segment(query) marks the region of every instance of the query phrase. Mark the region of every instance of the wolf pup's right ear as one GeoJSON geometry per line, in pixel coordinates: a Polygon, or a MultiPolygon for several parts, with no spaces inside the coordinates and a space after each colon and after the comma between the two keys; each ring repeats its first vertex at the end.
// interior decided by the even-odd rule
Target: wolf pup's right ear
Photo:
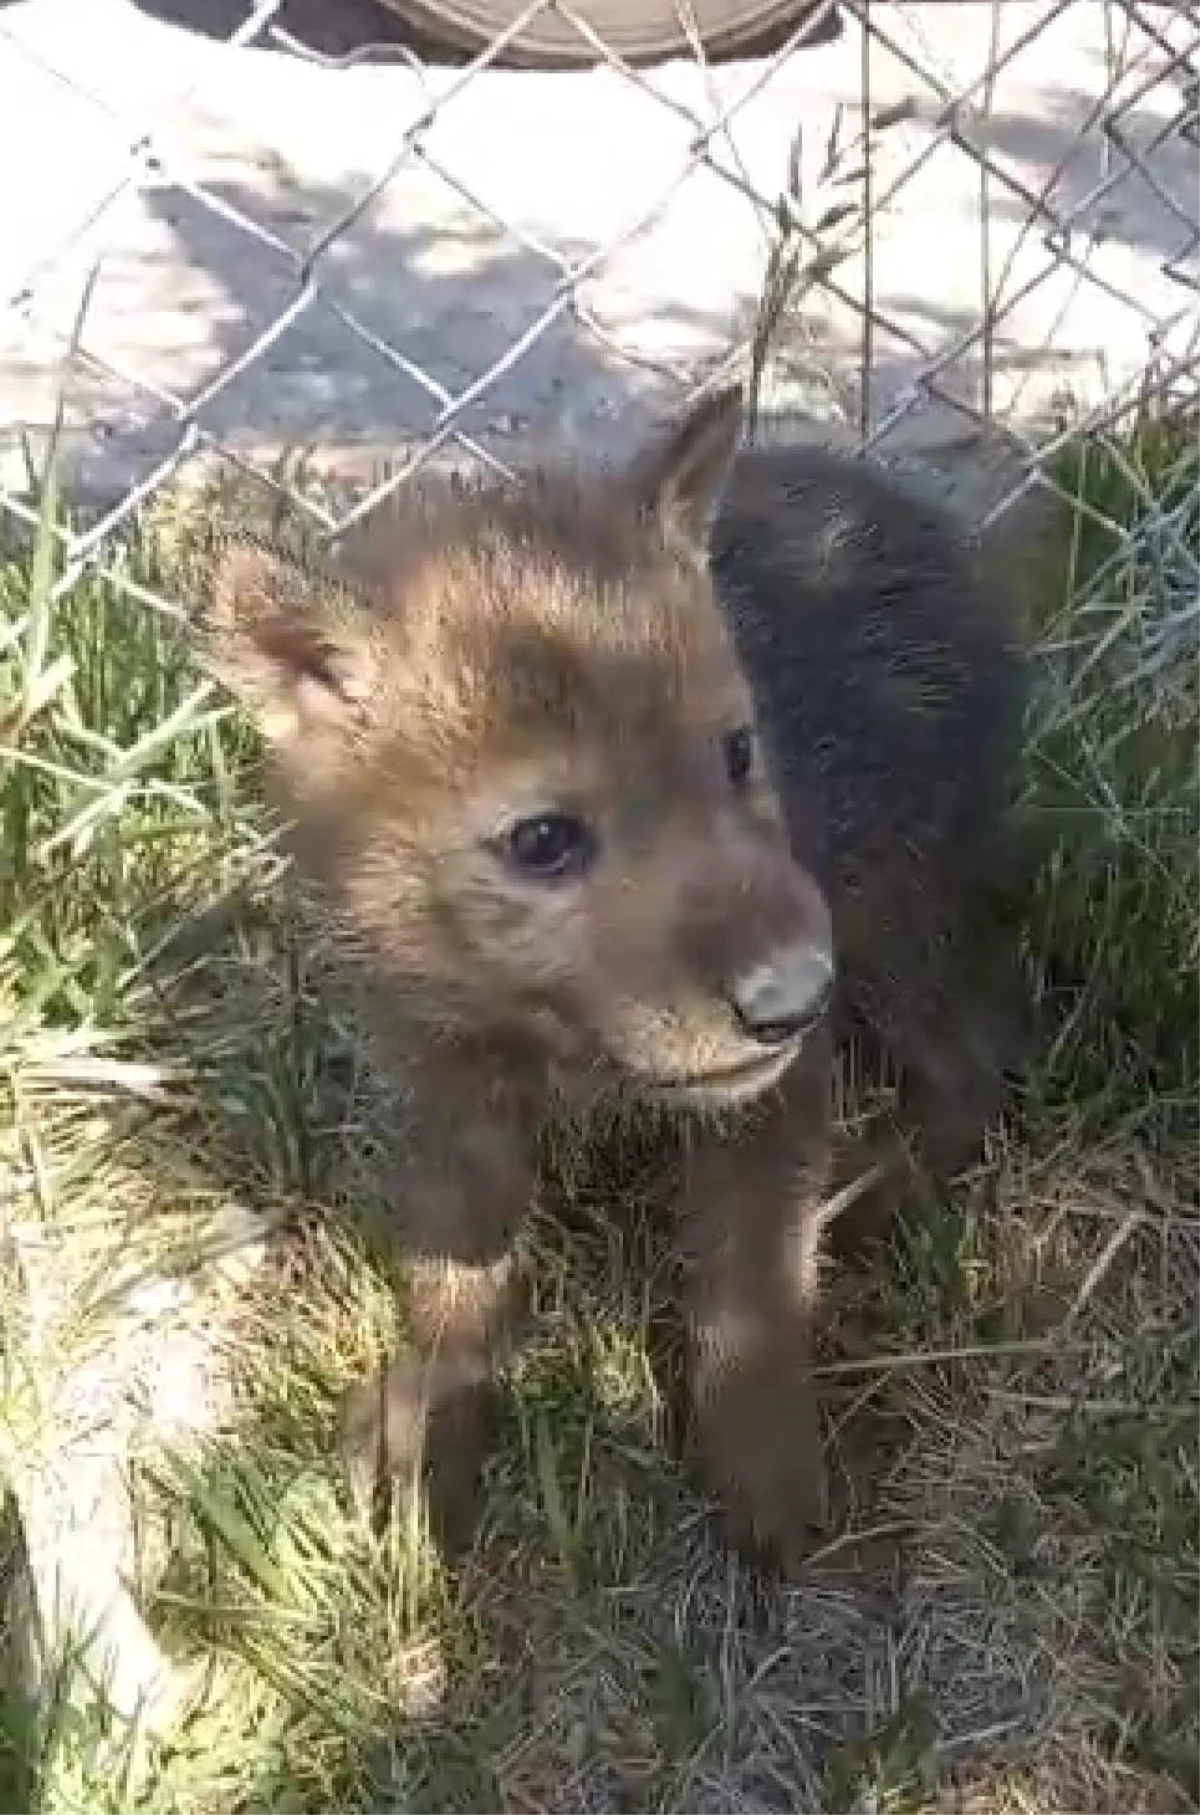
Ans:
{"type": "Polygon", "coordinates": [[[373,689],[377,656],[363,604],[332,576],[307,569],[278,552],[257,543],[231,542],[218,552],[211,573],[210,586],[197,621],[198,643],[209,668],[252,713],[267,740],[282,750],[308,739],[351,734],[373,689]]]}
{"type": "Polygon", "coordinates": [[[707,394],[632,459],[629,476],[635,495],[642,508],[657,519],[668,538],[682,541],[696,550],[705,551],[713,521],[722,501],[729,475],[740,448],[744,429],[744,396],[741,384],[731,384],[707,394]]]}

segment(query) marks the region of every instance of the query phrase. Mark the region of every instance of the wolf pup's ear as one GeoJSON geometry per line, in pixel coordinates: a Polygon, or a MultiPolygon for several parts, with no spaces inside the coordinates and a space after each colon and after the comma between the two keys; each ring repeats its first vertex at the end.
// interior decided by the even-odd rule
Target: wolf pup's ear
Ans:
{"type": "Polygon", "coordinates": [[[654,442],[635,456],[629,471],[634,491],[643,509],[658,518],[666,534],[703,550],[723,496],[728,478],[741,444],[744,425],[744,398],[741,384],[723,387],[705,397],[667,428],[654,442]]]}
{"type": "Polygon", "coordinates": [[[309,738],[351,733],[374,685],[376,658],[364,606],[331,575],[308,571],[282,554],[258,544],[232,542],[217,555],[197,625],[199,645],[209,667],[253,715],[267,740],[282,749],[309,738]]]}

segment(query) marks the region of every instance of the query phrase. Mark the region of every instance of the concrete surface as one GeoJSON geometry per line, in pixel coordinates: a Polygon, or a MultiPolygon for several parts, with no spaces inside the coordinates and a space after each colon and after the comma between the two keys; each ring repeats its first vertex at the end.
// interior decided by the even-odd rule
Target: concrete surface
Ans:
{"type": "MultiPolygon", "coordinates": [[[[681,62],[648,73],[642,88],[607,68],[579,74],[420,72],[396,62],[324,68],[275,48],[235,48],[122,0],[15,0],[0,16],[0,482],[22,482],[21,437],[44,434],[63,383],[73,477],[106,498],[141,480],[178,440],[180,415],[299,298],[306,255],[394,162],[394,180],[332,240],[316,267],[317,287],[281,333],[198,411],[203,426],[246,457],[263,460],[288,442],[314,442],[333,466],[357,472],[427,433],[442,405],[407,372],[349,329],[341,310],[451,393],[479,378],[553,305],[564,265],[619,240],[577,292],[602,337],[567,309],[472,404],[463,426],[503,453],[534,428],[612,445],[643,408],[720,359],[751,323],[773,229],[768,204],[782,193],[799,124],[808,216],[860,188],[813,190],[838,107],[845,141],[859,128],[862,55],[856,26],[781,63],[741,63],[706,72],[681,62]],[[712,142],[710,162],[688,171],[696,119],[754,87],[759,91],[712,142]],[[99,260],[81,344],[108,369],[60,368],[89,270],[99,260]],[[438,94],[445,102],[399,155],[438,94]]],[[[946,99],[984,73],[993,8],[876,2],[871,18],[902,55],[875,41],[870,58],[871,106],[905,115],[878,135],[872,258],[873,304],[887,322],[873,333],[869,408],[876,419],[906,397],[920,374],[979,323],[985,295],[993,297],[993,407],[1019,422],[1097,400],[1140,372],[1154,346],[1173,356],[1196,352],[1197,129],[1186,118],[1189,71],[1169,63],[1200,36],[1194,8],[1145,6],[1154,31],[1093,0],[1076,0],[1055,19],[1048,0],[1012,0],[997,11],[1001,50],[1020,46],[991,88],[987,122],[960,115],[1006,174],[991,181],[990,242],[981,233],[979,164],[936,134],[946,99]],[[1118,129],[1146,160],[1149,182],[1098,131],[1078,143],[1117,55],[1129,63],[1118,129]],[[1038,192],[1070,223],[1076,270],[1047,248],[1038,192]],[[892,175],[925,153],[924,166],[886,203],[892,175]],[[1106,171],[1126,174],[1092,207],[1085,202],[1106,171]],[[941,92],[905,60],[940,73],[941,92]]],[[[856,414],[863,333],[855,312],[827,298],[791,330],[785,402],[824,414],[856,414]]],[[[938,381],[948,396],[980,401],[978,349],[951,360],[938,381]]],[[[863,294],[861,259],[837,272],[850,294],[863,294]]]]}

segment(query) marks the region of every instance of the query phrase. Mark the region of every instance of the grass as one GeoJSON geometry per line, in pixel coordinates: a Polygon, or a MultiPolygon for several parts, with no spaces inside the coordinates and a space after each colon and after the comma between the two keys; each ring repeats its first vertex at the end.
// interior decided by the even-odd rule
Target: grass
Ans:
{"type": "MultiPolygon", "coordinates": [[[[573,1212],[535,1228],[537,1335],[511,1371],[479,1545],[453,1580],[409,1529],[370,1541],[348,1519],[329,1441],[337,1395],[386,1345],[393,1301],[372,1224],[369,1120],[350,1035],[318,1001],[314,956],[295,927],[257,790],[255,741],[191,666],[174,619],[132,600],[123,582],[156,584],[162,541],[148,534],[121,554],[124,572],[53,591],[62,565],[49,529],[0,569],[0,1063],[6,1341],[0,1385],[0,1470],[19,1489],[36,1459],[114,1416],[132,1453],[145,1605],[167,1651],[190,1667],[187,1715],[163,1740],[133,1736],[64,1669],[46,1709],[13,1686],[0,1711],[0,1802],[31,1810],[601,1809],[1172,1810],[1197,1806],[1198,1381],[1197,1010],[1197,456],[1188,428],[1148,421],[1056,456],[1054,523],[1030,593],[1039,652],[1025,803],[1043,855],[1017,912],[1052,1034],[1021,1111],[957,1193],[901,1228],[887,1269],[832,1282],[827,1357],[834,1457],[845,1464],[851,1524],[794,1590],[767,1591],[744,1575],[712,1536],[706,1508],[665,1455],[645,1343],[656,1257],[636,1214],[612,1218],[614,1186],[566,1156],[558,1190],[573,1212]],[[200,1400],[183,1367],[199,1332],[217,1362],[200,1400]],[[128,1410],[157,1393],[157,1418],[128,1410]],[[163,1278],[182,1294],[165,1315],[163,1278]]],[[[623,1208],[654,1186],[631,1160],[623,1208]]],[[[3,1554],[19,1572],[19,1535],[10,1519],[3,1554]]]]}

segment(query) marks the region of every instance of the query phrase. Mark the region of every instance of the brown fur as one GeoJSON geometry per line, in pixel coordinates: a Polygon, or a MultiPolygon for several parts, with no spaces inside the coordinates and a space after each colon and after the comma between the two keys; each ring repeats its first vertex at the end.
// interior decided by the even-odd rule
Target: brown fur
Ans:
{"type": "Polygon", "coordinates": [[[381,1379],[351,1396],[344,1430],[357,1489],[428,1466],[441,1509],[462,1510],[478,1458],[483,1391],[520,1308],[509,1248],[534,1191],[536,1139],[547,1119],[617,1097],[675,1105],[685,1125],[678,1225],[699,1449],[740,1541],[790,1554],[822,1510],[818,1428],[808,1369],[819,1243],[828,1188],[831,1032],[813,977],[836,950],[841,1020],[869,1025],[908,1069],[929,1128],[945,1103],[973,1095],[968,1142],[993,1106],[996,1066],[946,1016],[966,999],[961,957],[981,877],[986,877],[1014,719],[1003,612],[977,589],[948,524],[929,518],[930,573],[904,543],[913,509],[851,462],[747,454],[720,506],[740,435],[740,395],[711,398],[620,474],[550,468],[513,487],[426,484],[356,535],[326,573],[303,571],[262,546],[234,546],[217,568],[205,629],[215,667],[261,719],[300,869],[318,886],[380,1055],[405,1100],[393,1192],[409,1264],[412,1342],[381,1379]],[[513,857],[512,825],[557,811],[589,831],[577,870],[534,878],[513,857]]]}

